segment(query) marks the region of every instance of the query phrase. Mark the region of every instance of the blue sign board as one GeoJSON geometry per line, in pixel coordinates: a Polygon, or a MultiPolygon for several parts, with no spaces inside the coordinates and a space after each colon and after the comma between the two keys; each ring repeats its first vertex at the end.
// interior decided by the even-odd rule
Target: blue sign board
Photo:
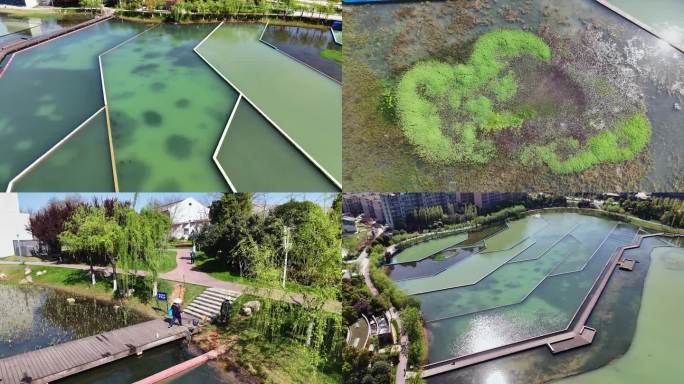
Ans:
{"type": "Polygon", "coordinates": [[[167,299],[167,293],[165,292],[158,292],[157,295],[157,300],[161,300],[166,301],[167,299]]]}

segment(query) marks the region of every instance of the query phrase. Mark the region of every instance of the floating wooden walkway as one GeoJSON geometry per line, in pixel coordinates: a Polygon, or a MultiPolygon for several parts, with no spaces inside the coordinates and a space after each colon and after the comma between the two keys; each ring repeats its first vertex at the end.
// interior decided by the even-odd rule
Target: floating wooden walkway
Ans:
{"type": "Polygon", "coordinates": [[[587,327],[585,326],[578,335],[570,339],[564,340],[554,343],[547,344],[552,353],[555,354],[588,345],[592,343],[596,332],[594,328],[587,327]]]}
{"type": "Polygon", "coordinates": [[[572,321],[574,325],[563,331],[548,334],[485,351],[431,364],[424,367],[421,377],[426,378],[475,364],[546,345],[553,353],[557,353],[591,344],[597,330],[586,326],[587,321],[614,271],[619,263],[624,262],[620,260],[625,250],[636,248],[640,247],[644,238],[659,236],[677,237],[682,236],[662,233],[639,235],[637,230],[633,244],[620,247],[612,254],[603,270],[590,289],[574,316],[572,321]]]}
{"type": "Polygon", "coordinates": [[[192,317],[183,317],[184,326],[174,326],[169,328],[167,322],[161,319],[152,320],[127,327],[37,350],[0,359],[0,384],[23,384],[27,383],[38,384],[48,383],[89,369],[97,367],[128,356],[142,354],[145,350],[184,338],[190,337],[195,330],[191,325],[192,317]]]}

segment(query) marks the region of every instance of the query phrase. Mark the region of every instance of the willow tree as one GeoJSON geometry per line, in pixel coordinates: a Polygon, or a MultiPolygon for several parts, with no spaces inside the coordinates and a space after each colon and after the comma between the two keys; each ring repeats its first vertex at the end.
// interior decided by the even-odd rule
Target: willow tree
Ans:
{"type": "Polygon", "coordinates": [[[153,289],[152,296],[156,296],[158,288],[158,276],[163,257],[164,250],[167,244],[171,227],[171,221],[169,216],[160,211],[157,206],[142,209],[139,215],[144,242],[144,245],[139,256],[146,268],[151,274],[153,281],[153,289]]]}
{"type": "Polygon", "coordinates": [[[113,292],[117,291],[116,276],[116,252],[120,234],[120,227],[114,219],[107,216],[104,208],[83,205],[78,208],[64,225],[64,231],[59,235],[59,239],[65,251],[71,253],[79,260],[85,259],[89,263],[92,284],[95,284],[94,261],[99,260],[114,260],[113,267],[113,292]]]}

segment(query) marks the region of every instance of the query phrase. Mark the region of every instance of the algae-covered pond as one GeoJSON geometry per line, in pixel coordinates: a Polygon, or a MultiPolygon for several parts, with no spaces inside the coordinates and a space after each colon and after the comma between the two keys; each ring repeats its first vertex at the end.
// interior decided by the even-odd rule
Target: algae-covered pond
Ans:
{"type": "Polygon", "coordinates": [[[345,16],[344,167],[346,190],[526,190],[675,189],[683,183],[682,135],[684,89],[681,82],[684,54],[593,0],[575,0],[560,2],[545,0],[464,1],[350,5],[345,16]],[[360,153],[374,153],[370,159],[360,153]]]}
{"type": "MultiPolygon", "coordinates": [[[[574,315],[591,286],[604,269],[607,261],[618,247],[634,243],[637,227],[602,218],[575,214],[555,213],[528,217],[510,223],[510,227],[487,238],[500,247],[497,252],[516,249],[517,242],[527,238],[531,245],[524,250],[517,249],[497,264],[488,265],[487,254],[476,253],[434,275],[408,279],[395,279],[400,287],[420,300],[428,338],[428,354],[430,363],[489,350],[510,343],[564,329],[570,325],[574,315]],[[482,263],[483,272],[477,277],[459,278],[459,272],[471,276],[471,268],[458,269],[467,259],[473,264],[482,263]],[[529,220],[543,220],[545,224],[530,228],[529,220]],[[439,278],[446,273],[449,278],[439,278]]],[[[614,272],[586,324],[599,331],[592,345],[555,355],[544,346],[431,377],[427,380],[430,384],[461,382],[542,383],[577,375],[567,382],[670,382],[682,372],[667,369],[681,341],[678,331],[681,274],[684,251],[668,238],[650,237],[643,240],[640,247],[626,250],[623,257],[637,260],[636,268],[631,272],[619,270],[614,272]]]]}
{"type": "Polygon", "coordinates": [[[10,101],[0,104],[0,185],[5,189],[32,191],[110,191],[118,185],[120,191],[268,191],[298,190],[305,191],[339,190],[341,175],[341,84],[321,73],[314,65],[340,69],[338,64],[317,54],[331,43],[323,30],[300,27],[267,35],[283,49],[275,49],[259,39],[266,25],[260,24],[206,24],[180,25],[164,24],[153,26],[110,19],[16,54],[4,63],[0,80],[0,99],[10,101]],[[238,117],[227,124],[240,95],[252,102],[243,104],[238,117]],[[291,98],[291,91],[297,87],[306,87],[306,94],[291,98]],[[315,62],[306,62],[313,51],[318,55],[315,62]],[[213,158],[220,148],[220,159],[213,158]]]}

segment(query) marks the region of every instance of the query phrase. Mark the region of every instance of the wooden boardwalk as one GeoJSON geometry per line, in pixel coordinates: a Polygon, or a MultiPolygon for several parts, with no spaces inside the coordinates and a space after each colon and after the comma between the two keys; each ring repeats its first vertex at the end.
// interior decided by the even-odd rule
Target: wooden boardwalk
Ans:
{"type": "Polygon", "coordinates": [[[580,333],[573,338],[549,344],[548,343],[548,347],[554,355],[555,354],[588,345],[592,343],[596,332],[595,328],[585,327],[580,331],[580,333]]]}
{"type": "Polygon", "coordinates": [[[423,371],[421,377],[426,378],[475,364],[546,345],[553,351],[555,347],[558,352],[590,344],[596,332],[593,328],[586,327],[586,323],[622,256],[624,251],[628,249],[638,248],[644,238],[664,235],[662,233],[643,235],[638,235],[638,230],[632,245],[621,246],[612,254],[598,278],[597,278],[573,317],[572,323],[574,325],[563,331],[556,332],[484,351],[448,360],[427,365],[423,371]],[[582,337],[585,332],[589,332],[582,337]]]}
{"type": "Polygon", "coordinates": [[[183,317],[184,326],[174,326],[168,329],[168,323],[161,319],[152,320],[96,335],[0,359],[0,384],[22,384],[26,383],[39,384],[51,382],[132,355],[139,355],[148,349],[190,336],[194,331],[191,325],[192,317],[183,317]]]}

